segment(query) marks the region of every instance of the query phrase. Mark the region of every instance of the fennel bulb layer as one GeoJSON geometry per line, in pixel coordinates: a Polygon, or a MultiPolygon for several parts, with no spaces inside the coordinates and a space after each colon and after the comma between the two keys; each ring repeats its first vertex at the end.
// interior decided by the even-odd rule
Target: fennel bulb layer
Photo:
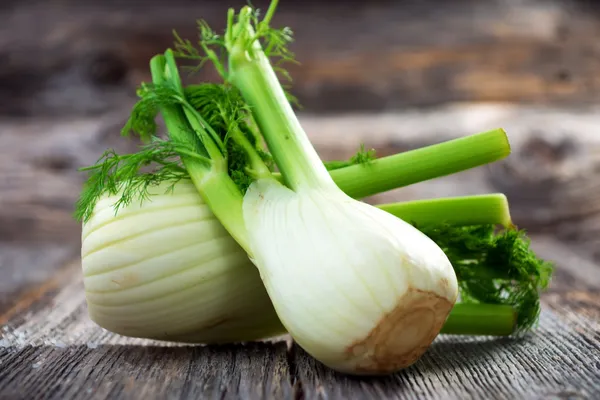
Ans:
{"type": "Polygon", "coordinates": [[[151,194],[142,205],[134,203],[120,209],[115,216],[113,205],[118,196],[105,197],[97,204],[92,217],[83,227],[81,252],[84,287],[90,318],[103,328],[122,335],[143,338],[201,343],[221,343],[253,340],[286,333],[279,321],[257,271],[243,250],[228,233],[203,201],[190,181],[182,181],[175,184],[172,192],[165,193],[169,185],[164,183],[151,189],[151,194]]]}
{"type": "Polygon", "coordinates": [[[258,180],[251,185],[244,199],[244,218],[250,237],[253,258],[280,319],[295,341],[310,354],[329,367],[345,373],[382,374],[393,372],[412,364],[423,354],[440,331],[457,299],[458,285],[454,269],[445,254],[434,242],[411,225],[381,210],[350,198],[338,190],[305,189],[295,192],[272,180],[258,180]]]}

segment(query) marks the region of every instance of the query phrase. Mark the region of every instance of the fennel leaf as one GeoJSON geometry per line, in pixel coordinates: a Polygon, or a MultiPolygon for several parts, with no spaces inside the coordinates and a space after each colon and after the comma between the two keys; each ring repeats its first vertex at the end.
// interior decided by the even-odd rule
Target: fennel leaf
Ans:
{"type": "MultiPolygon", "coordinates": [[[[249,48],[256,40],[262,40],[261,44],[265,55],[270,61],[275,72],[288,83],[282,84],[287,100],[296,107],[301,108],[299,101],[290,91],[291,84],[293,80],[288,70],[282,66],[286,63],[298,64],[294,53],[288,48],[294,39],[291,27],[275,28],[269,25],[274,12],[274,8],[268,8],[265,17],[261,20],[262,9],[246,7],[247,13],[241,13],[237,18],[247,18],[254,29],[254,35],[246,39],[245,47],[249,48]]],[[[196,45],[188,39],[184,39],[173,29],[174,43],[174,54],[176,58],[195,61],[196,65],[186,65],[181,68],[193,74],[200,70],[207,62],[212,64],[225,84],[229,81],[227,63],[227,44],[234,42],[235,38],[226,36],[235,34],[235,23],[233,14],[230,14],[225,34],[221,35],[214,31],[206,21],[202,19],[197,20],[198,40],[196,45]]],[[[237,34],[244,35],[243,31],[237,34]]]]}
{"type": "MultiPolygon", "coordinates": [[[[246,121],[248,119],[247,106],[236,89],[230,86],[208,83],[188,86],[184,90],[184,97],[166,85],[142,84],[138,91],[139,101],[135,104],[128,120],[121,131],[122,136],[137,135],[145,142],[149,142],[136,153],[120,155],[113,150],[107,150],[94,165],[79,170],[90,173],[76,205],[75,216],[77,220],[88,221],[97,202],[102,196],[120,194],[120,198],[115,204],[115,212],[138,199],[142,202],[148,198],[148,189],[168,180],[171,186],[180,180],[189,178],[189,174],[179,156],[183,154],[210,165],[211,161],[201,143],[202,138],[199,134],[197,143],[178,143],[170,139],[161,139],[156,136],[157,126],[155,120],[161,106],[181,104],[185,101],[199,113],[224,144],[224,152],[227,157],[228,173],[244,194],[253,179],[248,169],[249,163],[247,151],[234,140],[229,140],[231,131],[239,130],[253,147],[267,165],[272,166],[271,154],[261,148],[256,135],[246,121]]],[[[190,126],[180,128],[191,130],[190,126]]]]}
{"type": "Polygon", "coordinates": [[[137,90],[137,94],[140,99],[136,103],[132,110],[129,118],[121,131],[122,136],[128,136],[133,133],[139,136],[142,140],[146,141],[155,136],[157,129],[157,125],[155,121],[158,114],[160,106],[180,104],[181,100],[179,94],[173,89],[165,85],[156,85],[147,83],[143,83],[137,90]]]}
{"type": "Polygon", "coordinates": [[[361,164],[365,165],[376,159],[375,149],[365,150],[364,144],[361,144],[360,148],[356,154],[352,156],[349,160],[341,160],[325,161],[323,162],[325,166],[329,171],[346,167],[353,165],[361,164]]]}
{"type": "Polygon", "coordinates": [[[177,151],[185,150],[171,142],[155,137],[150,143],[143,146],[138,153],[120,155],[111,149],[105,151],[96,164],[80,169],[90,174],[82,190],[76,205],[75,215],[76,219],[85,222],[89,220],[99,199],[105,195],[115,195],[120,194],[120,198],[114,203],[115,213],[122,207],[126,206],[136,199],[142,201],[148,198],[148,191],[151,186],[155,186],[165,181],[169,181],[173,184],[167,189],[171,189],[180,180],[188,177],[188,173],[181,163],[177,151]]]}
{"type": "Polygon", "coordinates": [[[462,302],[471,303],[505,304],[513,306],[517,314],[516,333],[525,332],[537,323],[540,311],[540,293],[548,287],[553,269],[552,264],[537,257],[530,247],[529,241],[524,231],[513,228],[496,233],[494,225],[484,225],[459,227],[440,224],[440,225],[428,227],[417,227],[439,245],[449,258],[457,275],[462,302]]]}
{"type": "Polygon", "coordinates": [[[252,167],[248,152],[236,138],[244,140],[260,158],[266,167],[272,171],[274,163],[270,154],[261,146],[260,135],[251,124],[251,116],[249,108],[236,88],[225,84],[204,83],[197,85],[189,85],[184,90],[185,96],[190,105],[200,113],[204,119],[222,138],[225,145],[228,164],[228,174],[244,194],[254,179],[251,171],[252,167]]]}

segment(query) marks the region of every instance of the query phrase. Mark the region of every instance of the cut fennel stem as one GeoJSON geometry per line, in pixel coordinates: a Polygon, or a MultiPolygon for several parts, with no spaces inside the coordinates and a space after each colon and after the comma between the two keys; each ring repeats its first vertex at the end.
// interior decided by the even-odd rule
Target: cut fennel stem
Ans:
{"type": "MultiPolygon", "coordinates": [[[[152,188],[152,195],[140,205],[137,201],[115,213],[112,206],[119,196],[106,196],[98,202],[91,219],[82,226],[82,265],[85,292],[90,318],[101,327],[124,336],[205,344],[240,342],[262,339],[283,334],[287,332],[278,318],[257,271],[248,259],[244,251],[227,232],[202,199],[191,182],[186,180],[176,183],[172,192],[167,193],[168,181],[152,188]]],[[[515,325],[515,316],[511,306],[456,304],[441,332],[452,334],[511,335],[515,325]]],[[[462,215],[467,219],[454,218],[454,224],[471,223],[467,210],[480,202],[506,204],[505,197],[499,196],[475,197],[471,203],[465,203],[463,198],[442,199],[448,212],[453,216],[462,215]]],[[[435,212],[435,203],[407,202],[390,205],[392,214],[402,218],[405,209],[411,215],[428,215],[427,209],[435,212]]],[[[497,215],[487,214],[492,219],[503,220],[504,214],[500,208],[494,208],[497,215]]],[[[426,226],[428,222],[415,219],[416,223],[426,226]]]]}

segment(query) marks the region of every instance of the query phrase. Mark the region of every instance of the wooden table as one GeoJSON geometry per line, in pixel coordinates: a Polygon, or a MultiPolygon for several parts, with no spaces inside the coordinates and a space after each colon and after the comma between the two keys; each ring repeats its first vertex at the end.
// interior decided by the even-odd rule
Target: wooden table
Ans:
{"type": "Polygon", "coordinates": [[[600,80],[599,20],[597,10],[585,2],[567,1],[478,2],[474,0],[405,2],[299,2],[283,1],[279,22],[293,26],[298,33],[295,49],[302,67],[292,69],[296,93],[305,106],[302,123],[324,159],[349,157],[363,141],[384,155],[498,127],[506,128],[514,151],[507,161],[375,196],[367,201],[380,202],[503,191],[508,197],[514,222],[530,232],[534,248],[558,267],[549,291],[544,294],[539,328],[521,339],[441,336],[415,366],[386,378],[352,378],[329,371],[284,337],[270,342],[216,346],[186,346],[120,337],[98,328],[87,317],[79,262],[80,226],[70,216],[84,177],[75,170],[94,161],[107,146],[123,151],[133,148],[117,135],[131,104],[135,85],[147,77],[147,59],[172,43],[171,29],[175,27],[186,37],[193,37],[195,27],[190,15],[220,22],[226,5],[222,2],[147,1],[141,13],[138,1],[5,1],[13,6],[0,8],[0,67],[0,266],[0,399],[314,399],[422,399],[600,399],[600,80]]]}
{"type": "Polygon", "coordinates": [[[539,327],[533,334],[519,340],[464,337],[440,337],[422,359],[409,369],[387,378],[352,378],[335,373],[325,368],[297,347],[284,341],[208,347],[181,346],[120,337],[98,328],[87,317],[77,262],[64,267],[52,280],[19,297],[16,307],[2,313],[3,322],[9,321],[3,328],[0,351],[0,398],[13,399],[211,399],[260,398],[293,399],[303,398],[368,399],[398,398],[481,399],[549,399],[596,399],[600,394],[600,340],[599,336],[600,290],[589,288],[560,269],[555,288],[544,296],[544,308],[539,327]]]}

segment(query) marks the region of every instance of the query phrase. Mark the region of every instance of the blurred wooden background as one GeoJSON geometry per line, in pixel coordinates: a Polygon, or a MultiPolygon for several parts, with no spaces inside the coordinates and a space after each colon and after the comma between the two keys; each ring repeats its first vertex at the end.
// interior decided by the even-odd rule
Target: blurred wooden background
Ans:
{"type": "MultiPolygon", "coordinates": [[[[433,107],[452,102],[503,102],[571,107],[593,104],[598,101],[600,59],[598,2],[569,0],[451,0],[293,1],[281,1],[275,25],[292,27],[297,33],[293,48],[302,66],[289,68],[296,82],[294,91],[307,111],[313,113],[400,110],[410,107],[433,107]]],[[[243,0],[173,0],[168,2],[155,0],[76,0],[19,1],[3,0],[0,12],[0,112],[4,115],[94,115],[114,109],[131,98],[135,86],[148,76],[148,59],[173,43],[171,31],[174,27],[184,38],[196,38],[195,21],[202,16],[217,30],[222,30],[227,6],[244,6],[243,0]]],[[[257,0],[252,3],[264,9],[269,1],[257,0]]],[[[204,71],[199,78],[211,79],[212,74],[204,71]]]]}
{"type": "MultiPolygon", "coordinates": [[[[283,1],[274,23],[278,26],[291,25],[297,33],[292,49],[302,65],[289,67],[295,82],[293,91],[303,105],[300,118],[324,158],[349,157],[362,142],[384,155],[498,127],[506,128],[513,144],[513,154],[505,162],[377,196],[369,201],[385,201],[500,191],[507,193],[516,224],[565,246],[567,253],[600,259],[600,113],[600,7],[593,1],[508,0],[396,1],[283,1]]],[[[87,0],[5,1],[0,6],[0,293],[6,306],[13,304],[16,292],[49,279],[54,270],[78,254],[80,227],[70,216],[84,176],[75,169],[93,162],[109,146],[125,152],[136,144],[122,140],[118,133],[133,103],[136,85],[148,78],[148,59],[171,44],[173,27],[185,38],[195,39],[195,18],[203,17],[216,29],[222,29],[226,6],[243,6],[243,1],[192,0],[146,1],[87,0]]],[[[193,78],[199,80],[215,79],[209,69],[193,78]]],[[[267,1],[254,1],[255,6],[264,7],[267,1]]]]}

